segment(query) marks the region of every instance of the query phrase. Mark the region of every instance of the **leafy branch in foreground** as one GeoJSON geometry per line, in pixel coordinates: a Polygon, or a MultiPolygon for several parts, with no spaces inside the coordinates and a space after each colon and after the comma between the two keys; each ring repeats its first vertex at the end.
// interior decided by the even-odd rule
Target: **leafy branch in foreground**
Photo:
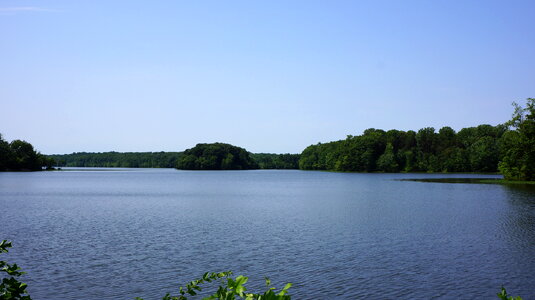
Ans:
{"type": "Polygon", "coordinates": [[[523,299],[519,296],[514,297],[507,294],[506,290],[502,285],[501,292],[497,293],[497,296],[502,300],[521,300],[523,299]]]}
{"type": "MultiPolygon", "coordinates": [[[[7,275],[0,276],[2,280],[0,284],[0,300],[13,300],[17,299],[24,300],[31,300],[31,297],[27,293],[26,289],[27,285],[24,283],[18,281],[16,278],[26,273],[21,271],[17,264],[9,264],[4,261],[0,261],[0,272],[6,273],[7,275]]],[[[12,248],[12,244],[6,240],[2,240],[0,243],[0,253],[8,253],[8,248],[12,248]]]]}
{"type": "MultiPolygon", "coordinates": [[[[291,283],[287,283],[283,289],[277,293],[276,288],[271,286],[271,281],[266,276],[265,280],[267,289],[263,294],[255,293],[247,293],[244,284],[248,282],[248,277],[243,276],[239,276],[234,279],[231,276],[233,272],[230,271],[226,272],[221,272],[217,273],[213,272],[207,272],[199,279],[191,281],[184,287],[179,287],[179,295],[173,296],[169,293],[164,296],[162,300],[187,300],[189,296],[194,296],[202,290],[200,284],[209,283],[213,281],[220,281],[220,285],[215,293],[210,296],[203,298],[203,300],[220,299],[230,300],[233,299],[260,300],[290,300],[291,298],[287,293],[288,289],[293,285],[291,283]]],[[[143,300],[142,298],[136,297],[135,300],[143,300]]]]}
{"type": "MultiPolygon", "coordinates": [[[[229,271],[227,272],[207,272],[199,279],[191,281],[184,287],[179,287],[179,295],[175,296],[168,293],[163,297],[163,300],[188,300],[188,296],[196,296],[202,289],[200,285],[215,281],[219,281],[220,285],[215,293],[207,297],[204,297],[203,300],[221,299],[228,300],[242,299],[249,300],[291,300],[291,296],[287,294],[289,289],[293,284],[287,283],[284,288],[277,293],[276,288],[271,286],[271,281],[266,276],[265,281],[267,289],[264,293],[247,293],[245,285],[249,278],[241,275],[233,279],[231,276],[233,272],[229,271]]],[[[4,261],[0,261],[0,274],[5,273],[8,275],[0,275],[1,280],[0,285],[0,300],[32,300],[26,291],[27,285],[17,280],[17,278],[25,273],[15,264],[9,264],[4,261]]],[[[502,300],[523,300],[520,296],[513,297],[508,295],[503,286],[497,296],[502,300]]],[[[12,248],[12,243],[3,239],[0,243],[0,254],[8,252],[8,248],[12,248]]],[[[144,300],[136,296],[135,300],[144,300]]]]}

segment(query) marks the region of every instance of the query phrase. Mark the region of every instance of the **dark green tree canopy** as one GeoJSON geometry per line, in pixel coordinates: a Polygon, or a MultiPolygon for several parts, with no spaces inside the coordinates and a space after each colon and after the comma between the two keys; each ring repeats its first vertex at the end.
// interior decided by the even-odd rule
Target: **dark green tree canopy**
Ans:
{"type": "Polygon", "coordinates": [[[250,155],[258,165],[260,169],[299,169],[299,160],[300,154],[288,154],[290,153],[283,154],[261,153],[254,153],[250,155]]]}
{"type": "Polygon", "coordinates": [[[502,125],[495,126],[487,125],[481,125],[477,127],[464,128],[457,133],[451,127],[443,127],[437,133],[434,127],[423,128],[417,131],[410,131],[369,129],[365,130],[362,135],[355,136],[349,135],[343,140],[309,146],[302,152],[299,162],[299,168],[307,170],[321,170],[371,172],[423,172],[496,172],[500,155],[500,142],[507,129],[502,125]]]}
{"type": "Polygon", "coordinates": [[[385,131],[373,128],[365,130],[361,136],[348,135],[346,139],[327,143],[320,143],[307,147],[302,153],[299,160],[299,168],[306,170],[330,170],[334,171],[379,172],[495,172],[500,171],[507,180],[535,181],[535,98],[528,98],[526,108],[514,103],[514,113],[512,119],[506,123],[493,126],[485,124],[474,127],[464,128],[457,132],[449,127],[443,127],[437,133],[433,127],[422,128],[416,132],[395,130],[385,131]]]}
{"type": "Polygon", "coordinates": [[[502,158],[499,165],[499,169],[506,179],[513,180],[535,181],[535,98],[528,98],[526,107],[524,108],[517,104],[513,103],[515,110],[512,118],[506,125],[512,127],[513,131],[507,133],[504,137],[502,144],[502,158]]]}
{"type": "Polygon", "coordinates": [[[183,152],[113,152],[103,152],[95,153],[79,152],[68,154],[61,154],[49,155],[47,156],[57,161],[59,166],[74,167],[114,167],[137,168],[175,168],[178,160],[183,152]]]}
{"type": "Polygon", "coordinates": [[[222,143],[214,143],[210,144],[198,144],[194,147],[185,151],[182,156],[178,161],[177,166],[178,169],[191,170],[238,170],[257,169],[258,167],[257,163],[252,159],[250,153],[242,148],[228,144],[222,143]]]}
{"type": "Polygon", "coordinates": [[[35,171],[42,170],[43,168],[51,169],[54,163],[54,160],[45,156],[34,150],[33,146],[28,142],[21,140],[14,140],[10,143],[4,140],[0,133],[0,171],[35,171]]]}

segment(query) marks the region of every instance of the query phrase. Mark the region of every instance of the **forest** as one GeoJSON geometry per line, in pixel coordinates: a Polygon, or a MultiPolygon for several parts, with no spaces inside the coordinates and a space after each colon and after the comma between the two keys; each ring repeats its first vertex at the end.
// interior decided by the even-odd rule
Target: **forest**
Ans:
{"type": "Polygon", "coordinates": [[[500,172],[509,180],[535,180],[535,99],[528,97],[526,108],[514,103],[515,110],[512,119],[504,124],[495,126],[486,125],[464,128],[457,132],[449,127],[443,127],[437,131],[432,127],[423,128],[417,131],[384,130],[371,128],[364,131],[363,135],[355,136],[348,135],[346,139],[327,143],[319,143],[308,147],[302,152],[299,162],[299,168],[305,170],[317,170],[367,172],[500,172]]]}
{"type": "Polygon", "coordinates": [[[363,134],[358,136],[349,136],[344,140],[318,144],[307,147],[300,156],[299,168],[306,170],[328,170],[335,171],[382,172],[497,172],[499,158],[502,141],[502,137],[507,131],[505,126],[480,125],[476,127],[464,128],[457,132],[449,127],[443,127],[438,132],[432,127],[422,128],[416,132],[411,130],[407,131],[393,130],[386,131],[372,128],[365,130],[363,134]]]}
{"type": "Polygon", "coordinates": [[[285,169],[320,170],[350,172],[487,172],[491,173],[500,172],[508,180],[535,181],[535,98],[528,98],[525,108],[513,102],[514,112],[511,120],[496,126],[486,125],[464,128],[457,132],[450,127],[442,127],[438,131],[432,127],[421,128],[417,131],[385,130],[371,128],[356,136],[348,135],[347,139],[308,146],[301,154],[286,154],[250,153],[242,148],[223,143],[199,144],[183,152],[129,152],[77,153],[45,156],[35,151],[32,145],[25,141],[15,140],[9,143],[0,136],[0,170],[38,170],[52,167],[52,165],[74,167],[128,167],[151,168],[174,168],[194,170],[285,169]]]}
{"type": "Polygon", "coordinates": [[[70,154],[52,155],[47,156],[57,161],[58,166],[65,167],[103,167],[146,168],[175,168],[178,160],[183,152],[111,152],[94,153],[80,152],[70,154]]]}
{"type": "Polygon", "coordinates": [[[288,154],[290,153],[282,154],[260,153],[252,153],[251,156],[253,160],[257,163],[260,169],[299,169],[299,164],[300,154],[288,154]]]}
{"type": "Polygon", "coordinates": [[[22,140],[14,140],[10,143],[3,139],[2,135],[0,133],[0,171],[35,171],[45,169],[51,169],[54,164],[54,160],[34,150],[31,144],[22,140]]]}
{"type": "MultiPolygon", "coordinates": [[[[183,152],[106,152],[98,153],[78,152],[70,154],[60,154],[48,155],[48,157],[56,161],[58,166],[63,167],[121,167],[125,168],[129,167],[140,168],[175,168],[183,152]]],[[[294,154],[250,153],[251,157],[257,164],[259,169],[298,169],[299,154],[294,154]]]]}

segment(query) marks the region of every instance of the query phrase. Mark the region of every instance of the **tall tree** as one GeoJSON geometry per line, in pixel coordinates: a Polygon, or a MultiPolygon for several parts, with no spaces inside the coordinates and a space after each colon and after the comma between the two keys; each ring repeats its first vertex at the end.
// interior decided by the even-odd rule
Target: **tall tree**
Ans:
{"type": "Polygon", "coordinates": [[[514,112],[511,120],[505,124],[515,129],[515,131],[503,136],[502,148],[503,157],[498,167],[506,179],[513,180],[526,180],[531,181],[535,180],[535,98],[528,98],[526,107],[524,108],[513,102],[514,112]]]}
{"type": "Polygon", "coordinates": [[[379,158],[377,162],[377,166],[379,170],[386,172],[395,172],[399,171],[399,166],[396,160],[396,157],[394,153],[394,148],[392,144],[393,143],[388,143],[384,152],[379,158]]]}

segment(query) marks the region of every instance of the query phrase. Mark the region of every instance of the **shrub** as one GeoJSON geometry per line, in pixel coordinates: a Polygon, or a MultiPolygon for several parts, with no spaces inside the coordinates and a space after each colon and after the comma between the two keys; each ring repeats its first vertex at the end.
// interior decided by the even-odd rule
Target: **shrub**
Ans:
{"type": "MultiPolygon", "coordinates": [[[[184,287],[179,287],[179,295],[173,296],[169,293],[164,296],[162,300],[187,300],[189,296],[196,296],[202,289],[200,285],[205,283],[209,283],[213,281],[220,281],[220,285],[215,293],[202,299],[204,300],[217,299],[233,300],[234,299],[259,300],[290,300],[291,298],[287,293],[288,289],[293,285],[291,283],[287,283],[283,289],[277,293],[276,288],[271,286],[271,282],[269,278],[265,278],[267,290],[262,293],[248,293],[246,287],[243,285],[248,282],[248,277],[242,276],[237,276],[234,280],[231,276],[233,272],[230,271],[226,272],[221,272],[217,273],[213,272],[207,272],[199,279],[191,281],[184,287]]],[[[137,297],[136,300],[144,300],[141,298],[137,297]]]]}
{"type": "MultiPolygon", "coordinates": [[[[2,280],[0,284],[0,300],[31,300],[31,297],[27,293],[26,289],[27,285],[25,283],[19,282],[17,278],[25,273],[15,264],[9,264],[4,261],[0,261],[0,272],[7,274],[7,276],[3,274],[0,277],[2,280]]],[[[0,242],[0,253],[7,253],[9,248],[13,247],[12,246],[11,242],[4,240],[0,242]]]]}

